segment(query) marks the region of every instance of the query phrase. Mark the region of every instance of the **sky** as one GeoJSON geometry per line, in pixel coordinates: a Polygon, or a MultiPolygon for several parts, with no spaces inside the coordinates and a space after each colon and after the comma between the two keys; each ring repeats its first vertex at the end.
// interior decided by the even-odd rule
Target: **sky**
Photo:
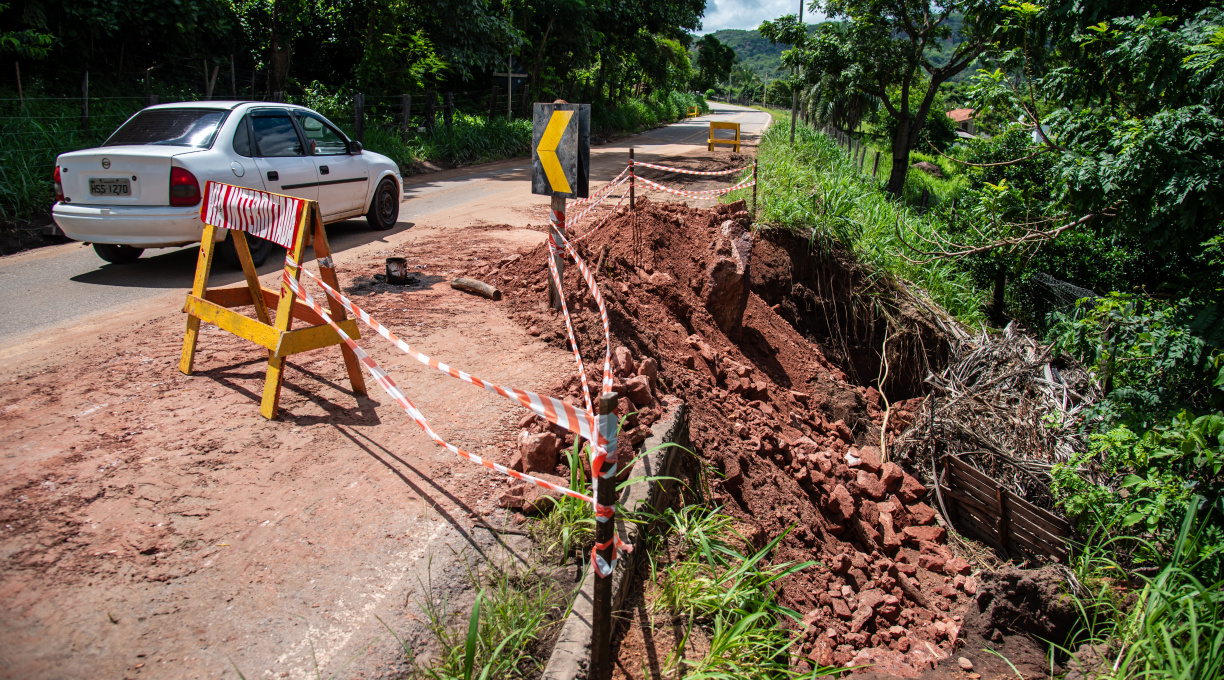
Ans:
{"type": "MultiPolygon", "coordinates": [[[[788,14],[798,13],[800,0],[707,0],[706,9],[701,34],[724,29],[755,29],[763,20],[772,19],[788,14]]],[[[816,20],[805,7],[804,14],[805,21],[816,20]]]]}

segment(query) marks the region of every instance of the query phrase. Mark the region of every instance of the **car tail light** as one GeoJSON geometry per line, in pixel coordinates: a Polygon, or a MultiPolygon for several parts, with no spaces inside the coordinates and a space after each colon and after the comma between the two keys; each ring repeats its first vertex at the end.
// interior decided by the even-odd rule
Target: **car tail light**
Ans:
{"type": "Polygon", "coordinates": [[[64,195],[62,186],[61,173],[60,167],[57,165],[54,170],[53,180],[54,184],[54,192],[57,201],[64,201],[64,195]]]}
{"type": "Polygon", "coordinates": [[[200,185],[196,177],[188,170],[178,167],[171,167],[169,194],[169,201],[171,206],[184,207],[198,205],[201,199],[200,185]]]}

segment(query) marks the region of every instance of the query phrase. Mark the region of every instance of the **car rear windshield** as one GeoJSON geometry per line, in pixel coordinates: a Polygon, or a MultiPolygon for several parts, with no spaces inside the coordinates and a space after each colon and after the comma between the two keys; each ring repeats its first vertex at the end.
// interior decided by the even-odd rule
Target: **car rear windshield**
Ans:
{"type": "Polygon", "coordinates": [[[214,109],[176,109],[156,109],[141,111],[112,134],[102,146],[137,145],[159,145],[207,148],[211,145],[222,122],[228,112],[214,109]]]}

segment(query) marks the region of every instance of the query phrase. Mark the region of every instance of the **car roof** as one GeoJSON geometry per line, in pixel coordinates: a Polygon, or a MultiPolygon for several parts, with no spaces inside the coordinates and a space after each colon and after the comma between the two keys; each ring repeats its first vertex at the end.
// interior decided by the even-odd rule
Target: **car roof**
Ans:
{"type": "Polygon", "coordinates": [[[144,110],[154,109],[158,110],[182,108],[193,109],[233,110],[245,105],[254,106],[266,106],[308,110],[304,107],[287,103],[244,100],[238,100],[222,101],[213,100],[209,101],[185,101],[154,105],[144,110]]]}

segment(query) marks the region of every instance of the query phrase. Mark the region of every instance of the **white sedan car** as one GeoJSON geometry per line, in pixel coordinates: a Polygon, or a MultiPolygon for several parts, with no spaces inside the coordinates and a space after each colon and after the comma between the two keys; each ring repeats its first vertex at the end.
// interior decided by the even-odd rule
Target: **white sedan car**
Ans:
{"type": "MultiPolygon", "coordinates": [[[[351,141],[324,117],[309,109],[289,104],[209,101],[168,104],[142,109],[116,130],[101,147],[62,154],[58,157],[54,177],[57,199],[52,211],[54,220],[67,237],[92,244],[98,256],[111,263],[131,262],[147,248],[174,247],[200,242],[203,227],[199,208],[205,183],[210,180],[316,200],[327,223],[364,215],[372,229],[392,229],[398,219],[402,182],[395,162],[382,155],[363,150],[360,142],[351,141]]],[[[222,258],[237,265],[236,253],[226,230],[218,230],[222,258]]],[[[257,264],[266,259],[273,245],[268,241],[252,242],[252,253],[257,264]]]]}

